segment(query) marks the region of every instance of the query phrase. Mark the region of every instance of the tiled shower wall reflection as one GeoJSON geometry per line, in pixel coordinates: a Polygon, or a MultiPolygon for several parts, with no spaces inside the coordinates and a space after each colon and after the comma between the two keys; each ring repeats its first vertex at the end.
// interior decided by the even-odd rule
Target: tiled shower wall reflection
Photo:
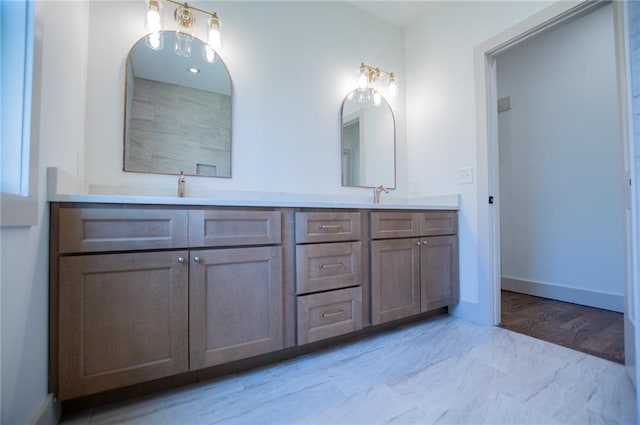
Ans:
{"type": "Polygon", "coordinates": [[[126,156],[126,170],[160,173],[179,174],[181,170],[186,174],[230,177],[231,139],[231,97],[227,95],[139,78],[135,78],[135,85],[130,122],[130,133],[126,156]]]}

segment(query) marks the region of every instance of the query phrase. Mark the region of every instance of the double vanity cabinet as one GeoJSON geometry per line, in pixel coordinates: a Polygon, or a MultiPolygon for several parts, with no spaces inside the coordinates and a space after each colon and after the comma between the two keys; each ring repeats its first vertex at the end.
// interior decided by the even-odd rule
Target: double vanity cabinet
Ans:
{"type": "Polygon", "coordinates": [[[361,329],[458,303],[457,211],[448,210],[334,209],[325,208],[144,205],[52,202],[51,206],[50,343],[50,389],[63,401],[289,349],[357,331],[361,329]]]}

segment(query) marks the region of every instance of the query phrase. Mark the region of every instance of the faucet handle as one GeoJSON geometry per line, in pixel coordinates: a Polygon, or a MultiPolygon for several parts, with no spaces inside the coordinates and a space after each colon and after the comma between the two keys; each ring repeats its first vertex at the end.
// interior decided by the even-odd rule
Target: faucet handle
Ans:
{"type": "Polygon", "coordinates": [[[379,204],[381,191],[382,192],[389,193],[389,189],[387,188],[383,185],[378,185],[374,190],[374,204],[379,204]]]}

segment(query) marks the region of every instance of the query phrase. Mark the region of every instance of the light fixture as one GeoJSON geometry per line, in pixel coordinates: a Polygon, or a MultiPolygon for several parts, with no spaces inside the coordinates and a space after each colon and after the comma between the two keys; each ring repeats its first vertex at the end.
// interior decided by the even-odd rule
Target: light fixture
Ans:
{"type": "Polygon", "coordinates": [[[195,24],[196,20],[195,14],[191,8],[186,5],[186,2],[185,5],[179,5],[174,12],[174,19],[178,26],[175,36],[175,45],[174,47],[176,55],[186,57],[191,57],[191,44],[194,38],[193,34],[191,33],[193,25],[195,24]]]}
{"type": "Polygon", "coordinates": [[[187,57],[191,56],[191,46],[196,28],[196,15],[199,13],[208,16],[206,23],[207,42],[203,48],[202,55],[205,61],[209,63],[213,63],[216,57],[215,50],[222,48],[222,39],[220,30],[221,22],[216,12],[210,12],[191,6],[187,2],[183,3],[173,0],[146,0],[147,4],[147,11],[145,19],[145,28],[149,33],[145,41],[146,45],[152,49],[159,50],[163,48],[162,25],[162,2],[170,3],[177,6],[173,14],[174,21],[177,25],[174,48],[176,55],[187,57]]]}
{"type": "Polygon", "coordinates": [[[381,104],[382,95],[378,88],[379,83],[384,77],[387,81],[386,90],[390,97],[394,97],[397,93],[397,82],[393,72],[385,71],[377,67],[374,67],[361,63],[358,73],[358,87],[361,93],[358,98],[360,102],[373,100],[375,105],[378,106],[381,104]]]}
{"type": "Polygon", "coordinates": [[[162,6],[159,0],[147,0],[147,10],[145,18],[145,28],[150,33],[145,40],[145,44],[150,48],[154,50],[160,50],[163,46],[163,39],[161,31],[162,25],[162,6]]]}

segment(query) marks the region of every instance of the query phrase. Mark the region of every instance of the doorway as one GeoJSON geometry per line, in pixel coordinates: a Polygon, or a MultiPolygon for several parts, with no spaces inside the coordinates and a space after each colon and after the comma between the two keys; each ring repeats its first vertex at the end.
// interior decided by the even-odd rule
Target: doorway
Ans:
{"type": "MultiPolygon", "coordinates": [[[[618,97],[624,153],[624,170],[629,184],[635,180],[635,170],[630,166],[635,157],[630,126],[631,93],[629,67],[626,56],[631,53],[627,38],[633,33],[625,26],[629,7],[623,2],[596,2],[584,1],[579,3],[557,2],[529,18],[489,39],[474,48],[474,71],[475,77],[477,181],[478,198],[490,201],[478,202],[478,276],[480,287],[487,287],[489,322],[498,325],[500,320],[501,265],[500,260],[500,212],[493,201],[499,189],[498,127],[496,65],[496,57],[523,42],[543,33],[549,29],[577,18],[608,4],[614,4],[616,65],[618,85],[618,97]]],[[[637,269],[638,247],[636,236],[638,215],[635,206],[634,192],[627,186],[626,207],[625,213],[627,245],[625,256],[627,263],[624,298],[624,322],[625,364],[628,372],[635,385],[637,380],[636,357],[636,347],[640,341],[639,329],[635,326],[638,300],[638,287],[637,269]]]]}
{"type": "Polygon", "coordinates": [[[608,4],[545,31],[496,56],[496,70],[498,117],[499,192],[497,196],[500,220],[500,280],[502,292],[501,306],[508,310],[501,315],[501,322],[519,331],[594,354],[606,355],[607,348],[623,351],[622,317],[626,268],[624,162],[618,111],[613,4],[608,4]],[[608,314],[571,304],[577,304],[618,312],[619,318],[614,313],[609,327],[602,327],[608,314]],[[528,298],[516,294],[543,297],[527,304],[528,298]],[[513,302],[520,307],[520,319],[514,315],[513,302]],[[565,335],[564,339],[555,338],[554,332],[565,335]]]}

